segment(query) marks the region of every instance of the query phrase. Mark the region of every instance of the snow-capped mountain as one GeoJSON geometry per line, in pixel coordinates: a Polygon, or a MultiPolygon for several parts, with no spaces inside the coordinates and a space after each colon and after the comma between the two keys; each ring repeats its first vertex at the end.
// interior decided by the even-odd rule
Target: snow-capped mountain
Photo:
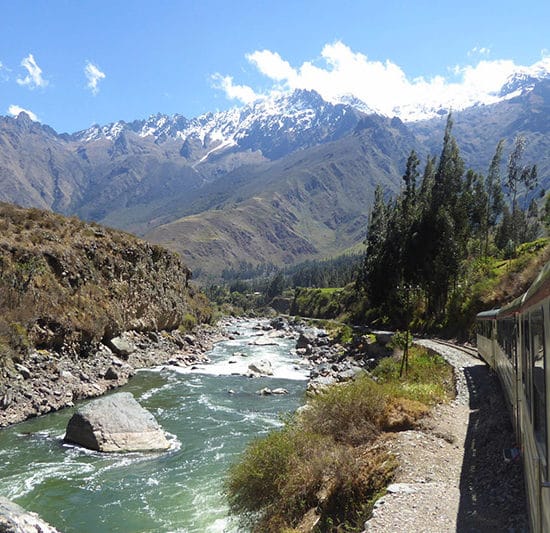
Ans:
{"type": "Polygon", "coordinates": [[[410,84],[409,89],[404,88],[403,101],[390,107],[378,107],[371,102],[365,102],[355,97],[347,95],[337,100],[338,102],[347,103],[368,113],[375,113],[386,116],[397,116],[403,121],[409,123],[445,116],[450,111],[461,111],[471,108],[499,103],[527,93],[533,90],[538,82],[550,78],[550,56],[528,67],[518,65],[501,85],[495,85],[494,76],[499,76],[498,72],[485,73],[485,77],[481,83],[472,79],[468,82],[454,84],[443,82],[441,86],[432,86],[429,82],[422,87],[423,80],[418,81],[418,85],[410,84]]]}
{"type": "Polygon", "coordinates": [[[124,132],[132,132],[141,137],[153,137],[156,143],[163,143],[171,140],[184,142],[182,155],[191,159],[201,156],[199,161],[205,161],[211,153],[237,146],[244,150],[260,150],[263,155],[271,159],[277,158],[292,150],[305,147],[338,137],[352,129],[357,123],[365,106],[361,110],[359,101],[357,105],[345,104],[332,104],[325,101],[314,91],[298,90],[292,93],[258,101],[250,105],[214,113],[207,113],[189,120],[178,114],[171,116],[160,114],[154,115],[145,120],[139,120],[129,123],[120,121],[104,126],[95,125],[72,136],[74,140],[88,142],[103,138],[115,140],[124,132]]]}
{"type": "Polygon", "coordinates": [[[271,159],[284,155],[292,149],[301,148],[338,137],[353,128],[361,115],[376,114],[391,117],[395,116],[406,122],[411,122],[444,116],[451,110],[459,111],[469,107],[494,104],[520,95],[532,90],[537,82],[550,77],[550,58],[545,58],[531,67],[519,67],[497,91],[481,94],[474,91],[465,96],[462,92],[454,94],[447,94],[445,102],[437,101],[437,95],[426,94],[422,103],[413,102],[394,106],[390,112],[379,109],[349,93],[328,103],[314,90],[297,90],[291,93],[264,98],[249,105],[218,112],[211,112],[189,119],[179,114],[172,115],[156,114],[147,119],[130,122],[119,121],[105,126],[95,125],[72,136],[75,140],[89,142],[103,138],[115,141],[122,132],[131,132],[141,137],[151,137],[160,144],[171,140],[185,142],[182,155],[196,161],[206,161],[210,154],[234,147],[246,150],[260,150],[263,155],[271,159]]]}

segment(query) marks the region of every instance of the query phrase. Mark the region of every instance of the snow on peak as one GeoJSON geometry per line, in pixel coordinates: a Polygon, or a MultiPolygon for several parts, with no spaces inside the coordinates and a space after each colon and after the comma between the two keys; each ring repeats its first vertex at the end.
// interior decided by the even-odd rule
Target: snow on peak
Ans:
{"type": "MultiPolygon", "coordinates": [[[[288,134],[296,134],[323,122],[334,124],[345,115],[342,104],[363,110],[367,107],[358,100],[354,106],[344,102],[337,104],[326,102],[317,92],[310,90],[297,90],[291,93],[281,93],[264,99],[260,99],[248,105],[214,113],[209,112],[192,119],[187,119],[181,115],[166,115],[160,114],[152,115],[148,119],[126,123],[122,121],[105,126],[94,125],[87,130],[74,134],[77,138],[88,141],[104,138],[116,140],[123,131],[130,131],[142,137],[153,136],[156,142],[163,142],[170,139],[182,141],[191,140],[199,142],[206,154],[234,145],[255,135],[265,136],[279,133],[288,134]]],[[[202,155],[200,160],[204,160],[206,156],[202,155]]]]}

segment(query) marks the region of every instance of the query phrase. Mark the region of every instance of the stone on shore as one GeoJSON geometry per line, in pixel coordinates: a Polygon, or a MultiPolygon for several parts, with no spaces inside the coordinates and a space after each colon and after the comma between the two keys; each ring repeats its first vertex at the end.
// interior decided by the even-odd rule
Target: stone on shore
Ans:
{"type": "Polygon", "coordinates": [[[115,337],[109,340],[108,343],[109,347],[116,353],[122,357],[126,358],[136,350],[135,345],[123,337],[115,337]]]}
{"type": "Polygon", "coordinates": [[[0,532],[5,533],[59,533],[59,531],[42,520],[34,513],[28,512],[18,505],[0,496],[0,532]]]}
{"type": "Polygon", "coordinates": [[[150,412],[143,408],[130,393],[117,393],[106,397],[94,400],[75,412],[67,426],[65,441],[77,444],[90,449],[105,452],[156,451],[167,450],[170,446],[165,433],[150,412]]]}

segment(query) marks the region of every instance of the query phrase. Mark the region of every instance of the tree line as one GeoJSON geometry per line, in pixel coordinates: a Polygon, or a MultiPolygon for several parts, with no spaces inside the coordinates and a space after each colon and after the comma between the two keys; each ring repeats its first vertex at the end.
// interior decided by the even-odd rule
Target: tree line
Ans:
{"type": "Polygon", "coordinates": [[[390,316],[398,323],[408,323],[414,310],[421,309],[424,315],[434,322],[442,321],[453,294],[459,283],[465,259],[484,257],[490,254],[511,255],[519,244],[535,239],[540,229],[537,205],[534,199],[527,206],[520,204],[520,198],[537,187],[537,166],[524,164],[525,139],[521,136],[516,139],[507,161],[506,172],[502,172],[505,144],[502,139],[498,144],[486,175],[466,169],[457,144],[452,132],[453,121],[450,114],[447,120],[440,157],[429,156],[421,174],[419,158],[413,149],[408,157],[401,191],[397,197],[386,199],[381,187],[377,188],[367,230],[365,258],[357,281],[358,287],[366,292],[370,305],[383,314],[390,316]]]}

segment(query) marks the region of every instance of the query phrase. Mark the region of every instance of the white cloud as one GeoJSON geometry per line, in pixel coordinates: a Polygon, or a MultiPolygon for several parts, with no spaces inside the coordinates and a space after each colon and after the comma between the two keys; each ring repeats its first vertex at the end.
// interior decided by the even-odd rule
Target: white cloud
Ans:
{"type": "Polygon", "coordinates": [[[479,55],[482,56],[487,56],[491,53],[491,49],[488,47],[483,47],[475,46],[466,54],[469,56],[479,55]]]}
{"type": "Polygon", "coordinates": [[[98,85],[101,80],[106,78],[106,75],[95,65],[88,61],[85,66],[84,71],[86,77],[88,81],[87,86],[91,91],[94,96],[100,91],[98,85]]]}
{"type": "MultiPolygon", "coordinates": [[[[366,103],[370,108],[387,115],[398,115],[405,119],[414,119],[420,109],[439,108],[458,110],[478,102],[490,104],[498,99],[498,93],[508,77],[522,68],[534,69],[538,68],[547,69],[546,58],[529,67],[520,67],[511,60],[493,60],[483,59],[473,65],[459,66],[449,69],[445,74],[427,78],[409,78],[401,67],[390,60],[382,61],[370,60],[366,55],[352,50],[340,40],[326,45],[321,50],[321,60],[315,63],[308,61],[297,67],[293,66],[276,52],[266,50],[256,51],[247,55],[247,60],[272,82],[271,90],[264,97],[282,90],[313,89],[328,101],[336,101],[344,95],[353,95],[366,103]]],[[[246,103],[259,97],[252,87],[235,84],[232,77],[218,74],[214,78],[216,88],[225,91],[227,97],[246,103]]],[[[491,52],[487,47],[475,47],[476,54],[486,55],[491,52]]]]}
{"type": "Polygon", "coordinates": [[[267,50],[263,50],[246,55],[247,60],[256,66],[261,73],[272,79],[280,81],[292,79],[296,74],[294,70],[288,62],[282,59],[278,53],[267,50]]]}
{"type": "Polygon", "coordinates": [[[223,90],[227,98],[231,100],[238,100],[245,104],[249,104],[258,99],[260,95],[254,92],[254,90],[248,86],[244,85],[235,85],[231,76],[223,76],[219,74],[214,74],[212,77],[214,87],[223,90]]]}
{"type": "Polygon", "coordinates": [[[17,83],[23,86],[27,86],[31,89],[38,87],[44,87],[48,85],[48,81],[42,77],[42,70],[37,64],[32,54],[30,54],[21,61],[21,65],[27,70],[28,74],[23,78],[17,78],[17,83]]]}
{"type": "Polygon", "coordinates": [[[16,117],[22,112],[26,113],[33,121],[39,121],[39,120],[36,114],[29,110],[21,107],[17,105],[10,105],[7,111],[9,115],[16,117]]]}

